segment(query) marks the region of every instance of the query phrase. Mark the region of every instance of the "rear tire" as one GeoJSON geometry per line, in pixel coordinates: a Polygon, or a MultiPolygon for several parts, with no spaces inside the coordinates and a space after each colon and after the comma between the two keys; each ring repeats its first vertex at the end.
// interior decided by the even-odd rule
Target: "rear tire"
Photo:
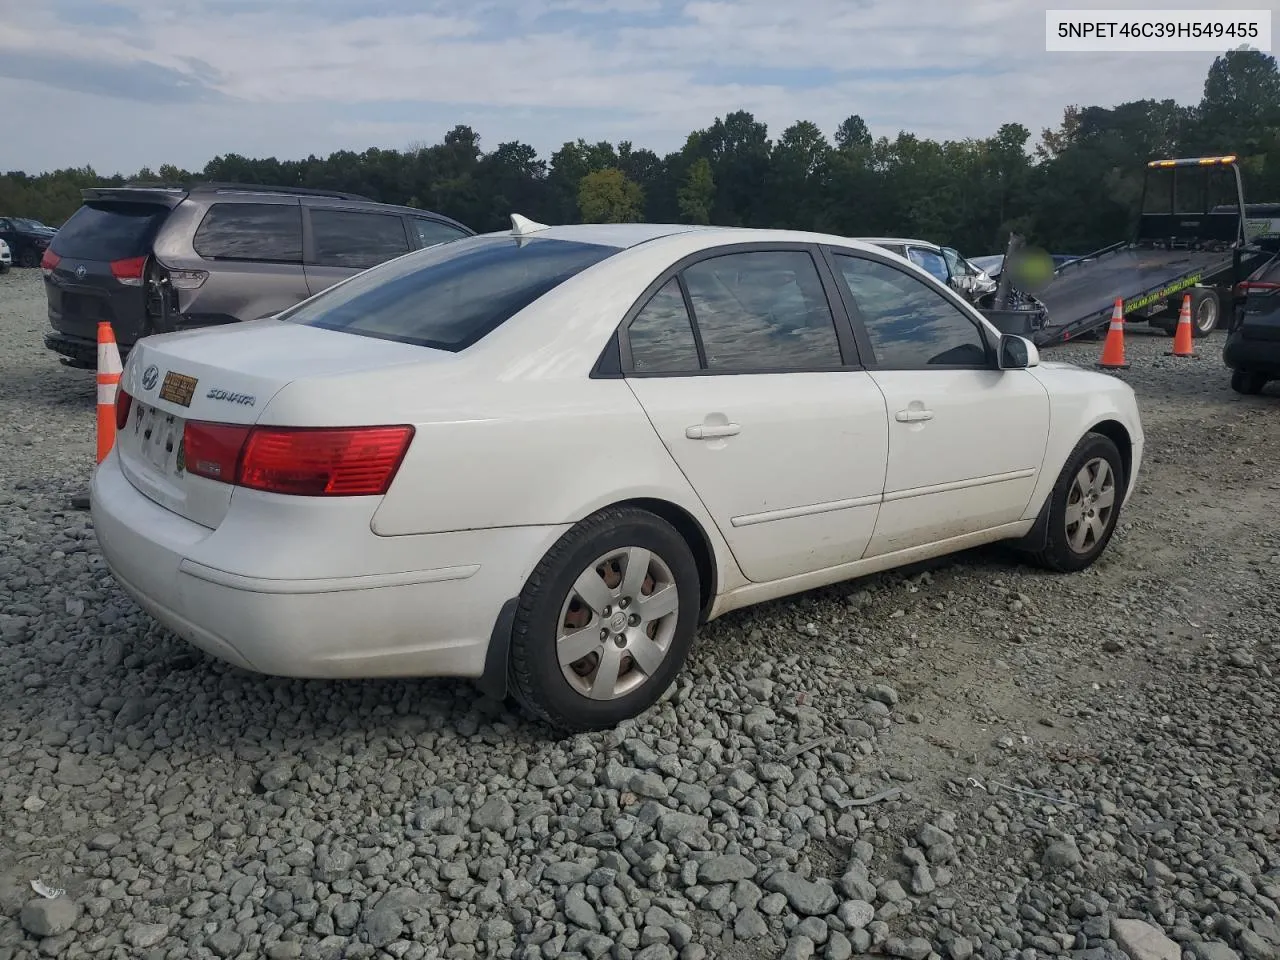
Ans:
{"type": "Polygon", "coordinates": [[[1232,390],[1243,395],[1255,395],[1260,394],[1270,380],[1266,374],[1255,371],[1234,370],[1231,379],[1231,386],[1232,390]]]}
{"type": "Polygon", "coordinates": [[[1121,510],[1126,482],[1121,455],[1115,443],[1103,434],[1090,432],[1083,437],[1067,460],[1044,508],[1048,513],[1045,547],[1028,555],[1034,564],[1055,572],[1076,572],[1091,566],[1105,549],[1114,532],[1121,510]]]}
{"type": "Polygon", "coordinates": [[[687,543],[675,528],[657,516],[633,507],[613,507],[601,511],[576,524],[550,549],[531,574],[519,598],[512,629],[509,676],[511,689],[528,711],[561,731],[582,732],[608,728],[648,710],[674,682],[690,651],[699,616],[700,586],[696,561],[687,543]]]}
{"type": "Polygon", "coordinates": [[[1193,291],[1191,305],[1192,333],[1194,339],[1200,339],[1208,336],[1217,328],[1221,314],[1221,303],[1217,290],[1210,288],[1200,288],[1193,291]]]}

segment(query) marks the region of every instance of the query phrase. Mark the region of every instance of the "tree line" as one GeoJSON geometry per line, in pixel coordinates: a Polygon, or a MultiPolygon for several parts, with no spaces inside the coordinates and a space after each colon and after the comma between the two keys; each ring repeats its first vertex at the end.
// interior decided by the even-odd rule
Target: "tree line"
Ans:
{"type": "Polygon", "coordinates": [[[88,167],[34,174],[12,171],[0,177],[0,215],[29,216],[57,226],[78,208],[82,187],[142,181],[184,182],[206,180],[338,190],[445,213],[480,231],[504,229],[513,211],[547,223],[646,221],[805,229],[851,236],[912,236],[955,246],[970,256],[1002,251],[1010,230],[1056,252],[1086,253],[1128,235],[1138,203],[1145,162],[1150,158],[1234,153],[1240,157],[1248,201],[1280,201],[1280,71],[1273,56],[1241,49],[1223,54],[1209,67],[1200,103],[1184,106],[1170,99],[1129,101],[1113,107],[1066,107],[1059,127],[1043,130],[1034,145],[1026,126],[1005,122],[989,138],[935,141],[904,132],[874,139],[856,113],[840,124],[831,143],[815,123],[800,120],[771,140],[767,127],[744,110],[731,112],[689,135],[682,149],[663,155],[628,142],[567,142],[544,161],[528,143],[504,142],[486,153],[476,130],[459,124],[437,144],[416,143],[403,150],[372,148],[298,160],[219,155],[195,172],[168,165],[107,177],[88,167]]]}

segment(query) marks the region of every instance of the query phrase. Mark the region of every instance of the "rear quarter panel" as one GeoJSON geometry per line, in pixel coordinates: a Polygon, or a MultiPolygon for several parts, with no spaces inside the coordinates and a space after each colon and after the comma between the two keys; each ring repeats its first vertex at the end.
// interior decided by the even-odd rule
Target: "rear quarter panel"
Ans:
{"type": "Polygon", "coordinates": [[[415,369],[290,383],[274,397],[260,422],[301,424],[412,423],[416,434],[392,485],[369,525],[376,536],[395,537],[508,527],[571,524],[610,504],[641,498],[657,499],[679,506],[698,522],[715,552],[720,573],[719,593],[744,583],[695,492],[671,458],[623,379],[474,380],[437,367],[433,372],[415,369]]]}
{"type": "MultiPolygon", "coordinates": [[[[251,321],[277,312],[310,296],[303,264],[207,259],[198,254],[193,245],[194,236],[212,203],[187,200],[176,207],[157,236],[154,246],[157,258],[167,268],[205,270],[210,275],[198,289],[178,291],[180,313],[198,318],[227,317],[242,321],[251,321]]],[[[254,198],[253,202],[286,205],[302,212],[296,199],[254,198]]],[[[230,203],[224,198],[213,202],[230,203]]]]}

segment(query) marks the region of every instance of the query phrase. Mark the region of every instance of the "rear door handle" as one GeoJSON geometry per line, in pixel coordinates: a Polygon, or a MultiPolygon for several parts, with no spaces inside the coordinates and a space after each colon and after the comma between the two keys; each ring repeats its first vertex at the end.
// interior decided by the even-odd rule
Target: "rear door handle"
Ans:
{"type": "Polygon", "coordinates": [[[685,436],[690,439],[708,439],[738,435],[741,429],[740,425],[736,423],[729,423],[725,424],[702,424],[686,427],[685,436]]]}
{"type": "Polygon", "coordinates": [[[896,412],[896,421],[904,423],[926,421],[931,420],[934,415],[931,410],[923,409],[907,409],[896,412]]]}

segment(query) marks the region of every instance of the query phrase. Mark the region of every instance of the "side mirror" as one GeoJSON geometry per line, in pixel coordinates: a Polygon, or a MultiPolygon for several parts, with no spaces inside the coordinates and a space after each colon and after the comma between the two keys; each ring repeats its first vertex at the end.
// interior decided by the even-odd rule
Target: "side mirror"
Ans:
{"type": "Polygon", "coordinates": [[[999,369],[1024,369],[1037,366],[1039,361],[1038,350],[1032,342],[1025,338],[1009,334],[1002,334],[999,343],[999,369]]]}

